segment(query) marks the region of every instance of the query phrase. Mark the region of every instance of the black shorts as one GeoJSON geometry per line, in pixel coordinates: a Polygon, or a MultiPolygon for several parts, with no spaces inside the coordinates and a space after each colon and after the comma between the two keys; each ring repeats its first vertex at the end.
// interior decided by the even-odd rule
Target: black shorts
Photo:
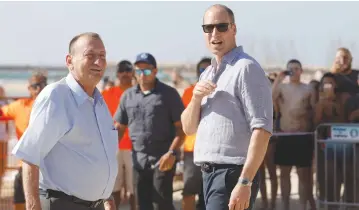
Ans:
{"type": "Polygon", "coordinates": [[[277,140],[274,156],[274,161],[276,165],[287,166],[307,167],[311,167],[313,158],[314,146],[314,138],[312,134],[307,135],[287,136],[278,136],[276,142],[277,140]]]}
{"type": "Polygon", "coordinates": [[[25,203],[25,199],[23,186],[22,175],[22,169],[21,167],[15,177],[14,184],[14,201],[13,199],[14,204],[23,204],[25,203]]]}

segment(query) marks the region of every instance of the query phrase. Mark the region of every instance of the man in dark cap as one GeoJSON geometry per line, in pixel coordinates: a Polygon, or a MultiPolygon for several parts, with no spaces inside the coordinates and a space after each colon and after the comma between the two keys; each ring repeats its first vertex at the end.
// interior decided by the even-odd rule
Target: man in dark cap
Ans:
{"type": "Polygon", "coordinates": [[[156,77],[157,71],[157,63],[154,57],[148,53],[142,53],[137,56],[135,63],[135,73],[138,84],[128,90],[122,95],[120,104],[114,118],[119,124],[119,137],[121,138],[128,126],[133,146],[132,153],[134,172],[135,191],[138,202],[139,210],[174,210],[172,192],[173,194],[173,178],[175,174],[175,169],[178,151],[183,142],[184,137],[180,117],[184,107],[178,92],[173,88],[161,82],[156,77]]]}

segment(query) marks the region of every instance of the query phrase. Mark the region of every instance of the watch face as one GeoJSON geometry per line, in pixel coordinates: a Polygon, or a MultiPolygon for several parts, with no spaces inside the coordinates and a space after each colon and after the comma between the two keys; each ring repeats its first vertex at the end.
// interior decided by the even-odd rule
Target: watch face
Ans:
{"type": "Polygon", "coordinates": [[[250,181],[246,179],[241,179],[240,182],[242,185],[249,185],[250,183],[250,181]]]}
{"type": "Polygon", "coordinates": [[[249,182],[248,180],[243,180],[242,183],[246,185],[250,183],[249,182]]]}

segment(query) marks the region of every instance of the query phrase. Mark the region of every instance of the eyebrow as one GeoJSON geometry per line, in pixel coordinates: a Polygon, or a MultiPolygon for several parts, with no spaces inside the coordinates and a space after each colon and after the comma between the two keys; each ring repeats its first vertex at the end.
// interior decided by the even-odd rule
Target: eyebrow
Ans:
{"type": "MultiPolygon", "coordinates": [[[[84,51],[84,55],[86,53],[94,53],[96,52],[92,49],[87,49],[84,51]]],[[[105,53],[106,55],[106,51],[104,50],[103,50],[98,53],[105,53]]]]}

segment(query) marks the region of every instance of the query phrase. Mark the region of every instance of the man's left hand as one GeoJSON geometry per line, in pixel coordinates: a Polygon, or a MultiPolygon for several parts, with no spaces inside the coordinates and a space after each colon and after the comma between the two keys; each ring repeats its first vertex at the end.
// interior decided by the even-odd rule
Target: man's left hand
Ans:
{"type": "Polygon", "coordinates": [[[161,171],[167,171],[172,169],[174,164],[176,160],[176,157],[169,152],[168,152],[162,156],[160,160],[159,169],[161,171]]]}
{"type": "Polygon", "coordinates": [[[229,202],[229,210],[245,210],[245,209],[249,208],[250,199],[251,195],[251,187],[249,186],[244,186],[239,184],[238,183],[232,191],[231,196],[229,202]]]}

